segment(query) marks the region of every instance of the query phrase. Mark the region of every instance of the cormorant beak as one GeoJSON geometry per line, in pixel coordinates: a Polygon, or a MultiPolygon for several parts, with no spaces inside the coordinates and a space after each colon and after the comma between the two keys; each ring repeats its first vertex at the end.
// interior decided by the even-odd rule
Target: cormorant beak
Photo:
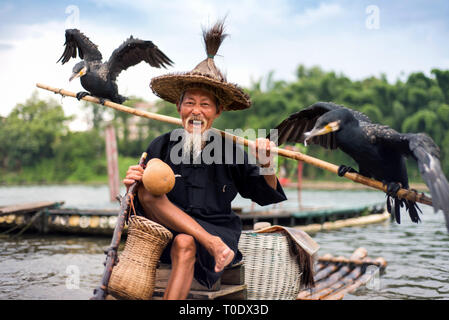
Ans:
{"type": "Polygon", "coordinates": [[[305,138],[304,143],[305,146],[307,146],[307,141],[313,137],[322,135],[339,130],[339,125],[340,121],[335,121],[329,123],[323,127],[321,128],[315,128],[312,130],[308,132],[304,133],[305,138]]]}
{"type": "Polygon", "coordinates": [[[85,75],[87,71],[87,67],[83,67],[78,73],[73,73],[69,79],[69,81],[71,81],[76,78],[81,77],[85,75]]]}

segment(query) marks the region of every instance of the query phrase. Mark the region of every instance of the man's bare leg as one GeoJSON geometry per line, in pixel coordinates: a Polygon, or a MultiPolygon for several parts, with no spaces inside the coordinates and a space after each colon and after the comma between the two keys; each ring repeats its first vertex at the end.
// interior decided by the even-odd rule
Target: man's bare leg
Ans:
{"type": "Polygon", "coordinates": [[[222,241],[220,237],[211,235],[199,224],[195,220],[169,201],[166,195],[159,196],[155,196],[150,193],[141,185],[138,191],[139,201],[144,209],[146,216],[150,219],[178,232],[187,234],[191,236],[204,246],[209,253],[214,257],[216,263],[215,268],[215,272],[220,272],[234,259],[234,252],[222,241]]]}
{"type": "Polygon", "coordinates": [[[186,299],[190,290],[191,284],[193,280],[196,249],[195,239],[191,236],[186,234],[178,234],[173,241],[171,252],[172,269],[166,290],[162,299],[171,300],[175,300],[186,299]]]}

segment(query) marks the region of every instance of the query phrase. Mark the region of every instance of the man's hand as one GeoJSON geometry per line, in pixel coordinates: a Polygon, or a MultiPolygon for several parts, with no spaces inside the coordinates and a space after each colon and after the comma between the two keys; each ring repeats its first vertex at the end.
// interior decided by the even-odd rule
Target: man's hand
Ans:
{"type": "Polygon", "coordinates": [[[134,165],[129,167],[123,182],[128,190],[131,185],[135,182],[137,181],[141,181],[143,176],[144,170],[140,165],[134,165]]]}
{"type": "Polygon", "coordinates": [[[269,186],[276,190],[277,186],[277,178],[274,171],[274,153],[270,151],[276,147],[275,143],[265,138],[258,138],[253,142],[249,143],[249,147],[253,156],[255,156],[257,160],[261,167],[267,169],[261,169],[261,174],[264,176],[265,180],[269,186]],[[267,172],[262,172],[262,170],[269,171],[267,172]]]}
{"type": "Polygon", "coordinates": [[[258,138],[253,142],[249,144],[249,145],[252,155],[256,157],[258,163],[263,167],[269,167],[273,165],[273,161],[274,155],[271,151],[271,149],[276,147],[275,143],[265,138],[258,138]]]}

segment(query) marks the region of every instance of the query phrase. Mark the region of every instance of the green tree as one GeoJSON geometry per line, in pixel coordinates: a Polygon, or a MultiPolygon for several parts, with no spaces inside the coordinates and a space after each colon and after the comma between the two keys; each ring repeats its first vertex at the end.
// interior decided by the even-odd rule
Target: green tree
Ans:
{"type": "MultiPolygon", "coordinates": [[[[275,79],[273,71],[251,83],[249,87],[244,89],[251,97],[253,103],[251,108],[245,110],[224,112],[213,125],[219,129],[272,129],[288,116],[318,101],[331,101],[364,112],[375,122],[388,125],[400,132],[426,132],[441,149],[441,161],[444,172],[449,175],[449,70],[432,69],[429,76],[422,72],[414,72],[403,79],[390,84],[384,75],[353,81],[342,74],[325,71],[318,66],[308,67],[299,64],[296,70],[296,79],[288,82],[275,79]]],[[[0,181],[16,182],[21,179],[25,181],[107,181],[104,138],[104,127],[107,121],[112,121],[116,129],[119,149],[119,157],[127,163],[135,163],[140,155],[154,138],[179,126],[113,111],[105,106],[86,103],[84,107],[88,114],[89,130],[82,132],[71,132],[68,127],[69,117],[65,116],[61,106],[53,100],[39,100],[35,92],[25,103],[17,105],[7,117],[0,117],[0,181]]],[[[331,151],[313,145],[306,148],[309,155],[337,164],[356,166],[353,160],[340,151],[331,151]]],[[[341,179],[332,174],[306,164],[304,168],[304,177],[316,179],[341,179]]],[[[158,99],[152,111],[179,118],[176,106],[158,99]]],[[[412,160],[408,168],[411,179],[419,179],[419,172],[412,160]]],[[[295,178],[294,171],[296,167],[293,162],[282,159],[280,163],[291,169],[288,176],[295,178]]],[[[144,101],[136,96],[124,103],[133,108],[144,101]]]]}
{"type": "Polygon", "coordinates": [[[444,102],[449,105],[449,70],[444,71],[436,69],[432,69],[431,73],[435,75],[438,85],[444,97],[444,102]]]}
{"type": "Polygon", "coordinates": [[[25,103],[16,105],[7,118],[2,120],[2,125],[0,131],[0,144],[5,152],[0,155],[3,166],[9,169],[19,170],[24,166],[31,166],[43,159],[53,158],[54,154],[52,146],[57,139],[68,132],[68,121],[73,118],[65,116],[62,107],[52,99],[47,101],[39,100],[36,91],[25,103]]]}

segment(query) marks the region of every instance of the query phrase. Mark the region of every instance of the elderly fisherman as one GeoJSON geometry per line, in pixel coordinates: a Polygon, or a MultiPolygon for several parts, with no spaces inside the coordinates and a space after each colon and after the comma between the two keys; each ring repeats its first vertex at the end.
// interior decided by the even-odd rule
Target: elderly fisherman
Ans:
{"type": "MultiPolygon", "coordinates": [[[[242,228],[241,219],[231,210],[231,203],[238,193],[242,196],[262,205],[277,203],[287,199],[272,168],[273,154],[269,151],[275,144],[264,138],[257,139],[250,149],[259,163],[253,164],[245,151],[233,142],[224,138],[210,130],[214,121],[225,111],[248,109],[252,105],[249,97],[240,87],[227,81],[215,64],[213,59],[221,43],[225,37],[223,21],[219,21],[209,30],[202,31],[208,57],[189,72],[170,74],[152,78],[151,85],[153,92],[164,100],[175,104],[182,120],[183,128],[161,135],[152,141],[147,150],[148,155],[147,160],[157,157],[169,165],[177,176],[174,188],[164,196],[154,196],[141,185],[135,205],[137,211],[148,218],[168,228],[174,235],[172,242],[166,247],[161,257],[162,262],[172,264],[172,272],[164,295],[164,299],[185,299],[189,292],[193,278],[209,288],[219,279],[225,267],[241,260],[242,256],[238,249],[238,243],[242,228]],[[210,157],[214,161],[205,161],[206,148],[210,157]],[[207,148],[213,144],[213,150],[207,148]]],[[[139,166],[130,166],[123,183],[128,187],[134,182],[142,179],[143,169],[139,166]]]]}

